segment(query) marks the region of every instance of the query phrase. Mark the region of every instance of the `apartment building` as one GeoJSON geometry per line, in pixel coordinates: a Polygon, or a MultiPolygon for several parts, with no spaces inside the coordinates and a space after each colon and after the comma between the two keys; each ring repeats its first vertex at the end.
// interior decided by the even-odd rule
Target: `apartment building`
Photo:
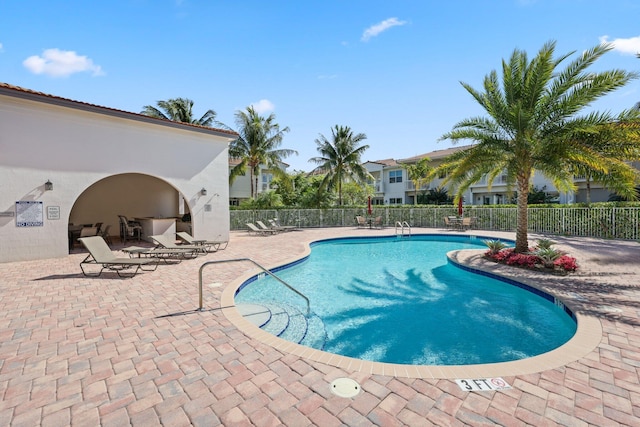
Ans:
{"type": "MultiPolygon", "coordinates": [[[[251,175],[248,169],[244,175],[237,176],[229,188],[229,204],[232,206],[238,206],[242,201],[251,199],[251,175]]],[[[257,194],[263,193],[272,189],[271,184],[274,177],[273,171],[264,165],[260,165],[259,170],[257,184],[257,194]]],[[[239,159],[229,158],[229,172],[240,163],[239,159]]],[[[281,169],[286,170],[289,165],[285,163],[280,164],[281,169]]],[[[254,178],[254,186],[255,184],[255,176],[254,178]]]]}
{"type": "MultiPolygon", "coordinates": [[[[437,150],[412,157],[398,160],[391,158],[362,163],[373,179],[368,183],[374,187],[373,205],[392,205],[413,204],[416,194],[414,183],[409,179],[404,165],[414,164],[427,156],[431,161],[431,166],[438,167],[449,155],[471,147],[467,145],[437,150]]],[[[560,193],[549,179],[537,171],[532,178],[531,185],[539,189],[543,189],[561,204],[582,203],[587,201],[587,184],[589,184],[590,202],[606,202],[612,193],[597,182],[588,182],[584,176],[575,176],[576,192],[560,193]]],[[[509,204],[512,198],[508,188],[506,175],[499,175],[490,185],[485,177],[473,185],[463,196],[463,204],[468,205],[486,205],[509,204]]],[[[236,207],[244,200],[251,199],[251,183],[248,170],[245,176],[237,176],[229,191],[229,204],[236,207]]],[[[261,164],[258,176],[257,194],[271,190],[273,176],[272,170],[261,164]]],[[[445,176],[439,176],[424,184],[418,190],[418,194],[442,187],[445,176]]],[[[240,162],[236,159],[229,159],[229,171],[240,162]]],[[[289,165],[282,162],[281,166],[285,171],[289,165]]],[[[453,194],[452,190],[447,188],[449,194],[453,194]]],[[[640,168],[638,163],[635,167],[640,168]]]]}
{"type": "MultiPolygon", "coordinates": [[[[413,164],[426,157],[430,159],[433,167],[437,167],[450,155],[461,150],[466,150],[469,146],[458,146],[430,152],[416,156],[399,160],[389,159],[365,162],[364,165],[373,178],[372,183],[376,195],[372,199],[372,203],[380,205],[409,204],[414,204],[415,190],[413,182],[408,179],[407,172],[403,165],[413,164]]],[[[485,177],[471,187],[463,196],[465,205],[484,205],[507,204],[511,202],[511,194],[508,188],[506,175],[500,175],[490,184],[485,177]]],[[[587,201],[587,180],[582,176],[575,176],[576,191],[567,193],[560,193],[550,180],[541,173],[535,172],[531,184],[556,198],[559,203],[579,203],[587,201]]],[[[597,182],[589,182],[591,202],[607,201],[612,193],[597,182]]],[[[438,176],[418,189],[418,193],[438,188],[442,185],[445,176],[438,176]]],[[[449,194],[453,194],[452,190],[448,188],[449,194]]]]}

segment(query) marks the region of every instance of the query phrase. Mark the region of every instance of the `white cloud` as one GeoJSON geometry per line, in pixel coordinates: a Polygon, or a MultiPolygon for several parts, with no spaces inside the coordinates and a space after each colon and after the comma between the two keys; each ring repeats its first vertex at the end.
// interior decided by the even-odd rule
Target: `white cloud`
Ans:
{"type": "Polygon", "coordinates": [[[78,55],[73,51],[63,51],[56,48],[51,49],[46,49],[41,56],[35,55],[31,56],[23,61],[23,65],[30,71],[35,74],[43,74],[55,77],[66,77],[72,74],[80,72],[90,72],[95,76],[105,75],[100,66],[94,64],[92,60],[85,56],[78,55]]]}
{"type": "Polygon", "coordinates": [[[625,39],[619,38],[609,41],[608,38],[610,37],[606,35],[599,37],[600,43],[608,43],[612,45],[614,50],[626,55],[635,55],[640,53],[640,36],[625,39]]]}
{"type": "Polygon", "coordinates": [[[252,103],[251,106],[258,114],[263,114],[273,112],[275,108],[274,104],[268,100],[264,99],[260,100],[260,101],[252,103]]]}
{"type": "Polygon", "coordinates": [[[406,21],[399,21],[397,18],[393,17],[373,25],[365,30],[361,38],[362,42],[366,42],[370,39],[391,28],[395,26],[402,26],[406,24],[406,21]]]}
{"type": "Polygon", "coordinates": [[[3,46],[1,42],[0,44],[0,52],[4,51],[3,50],[3,46]]]}

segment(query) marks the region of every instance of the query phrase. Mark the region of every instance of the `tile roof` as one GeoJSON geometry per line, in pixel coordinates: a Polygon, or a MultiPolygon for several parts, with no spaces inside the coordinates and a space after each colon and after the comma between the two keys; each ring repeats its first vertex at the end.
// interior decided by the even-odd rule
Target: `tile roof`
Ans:
{"type": "Polygon", "coordinates": [[[425,157],[428,157],[432,160],[441,159],[445,158],[450,155],[460,151],[465,150],[473,146],[471,145],[461,146],[451,147],[426,153],[408,158],[398,160],[399,163],[411,163],[416,162],[420,160],[425,157]]]}
{"type": "Polygon", "coordinates": [[[115,116],[127,119],[136,120],[177,127],[193,128],[194,130],[210,132],[227,136],[235,137],[239,136],[236,132],[228,130],[208,127],[182,122],[177,122],[169,120],[147,116],[139,113],[135,113],[69,99],[17,86],[2,82],[0,82],[0,95],[12,96],[61,106],[95,112],[95,113],[115,116]]]}
{"type": "Polygon", "coordinates": [[[374,163],[381,164],[385,166],[395,166],[398,164],[396,160],[391,158],[392,159],[387,159],[372,161],[364,162],[367,163],[374,163]]]}

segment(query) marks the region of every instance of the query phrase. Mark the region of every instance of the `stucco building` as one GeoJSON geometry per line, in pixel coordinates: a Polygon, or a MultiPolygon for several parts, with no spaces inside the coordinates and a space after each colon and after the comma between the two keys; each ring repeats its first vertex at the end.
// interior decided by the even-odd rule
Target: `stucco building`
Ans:
{"type": "Polygon", "coordinates": [[[118,234],[118,215],[146,218],[180,218],[189,213],[192,232],[197,239],[228,239],[229,225],[228,144],[239,136],[234,132],[174,122],[62,98],[6,84],[0,84],[0,262],[65,256],[69,249],[69,224],[102,223],[111,227],[118,234]]]}

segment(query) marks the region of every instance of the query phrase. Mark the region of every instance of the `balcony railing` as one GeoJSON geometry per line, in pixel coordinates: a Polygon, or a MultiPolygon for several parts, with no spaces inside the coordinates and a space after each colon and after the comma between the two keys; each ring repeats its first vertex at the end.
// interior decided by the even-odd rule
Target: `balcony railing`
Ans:
{"type": "MultiPolygon", "coordinates": [[[[405,190],[408,191],[413,191],[415,190],[415,186],[413,182],[411,181],[407,181],[405,184],[405,190]]],[[[419,191],[426,191],[430,188],[429,184],[423,184],[419,189],[419,191]]]]}

